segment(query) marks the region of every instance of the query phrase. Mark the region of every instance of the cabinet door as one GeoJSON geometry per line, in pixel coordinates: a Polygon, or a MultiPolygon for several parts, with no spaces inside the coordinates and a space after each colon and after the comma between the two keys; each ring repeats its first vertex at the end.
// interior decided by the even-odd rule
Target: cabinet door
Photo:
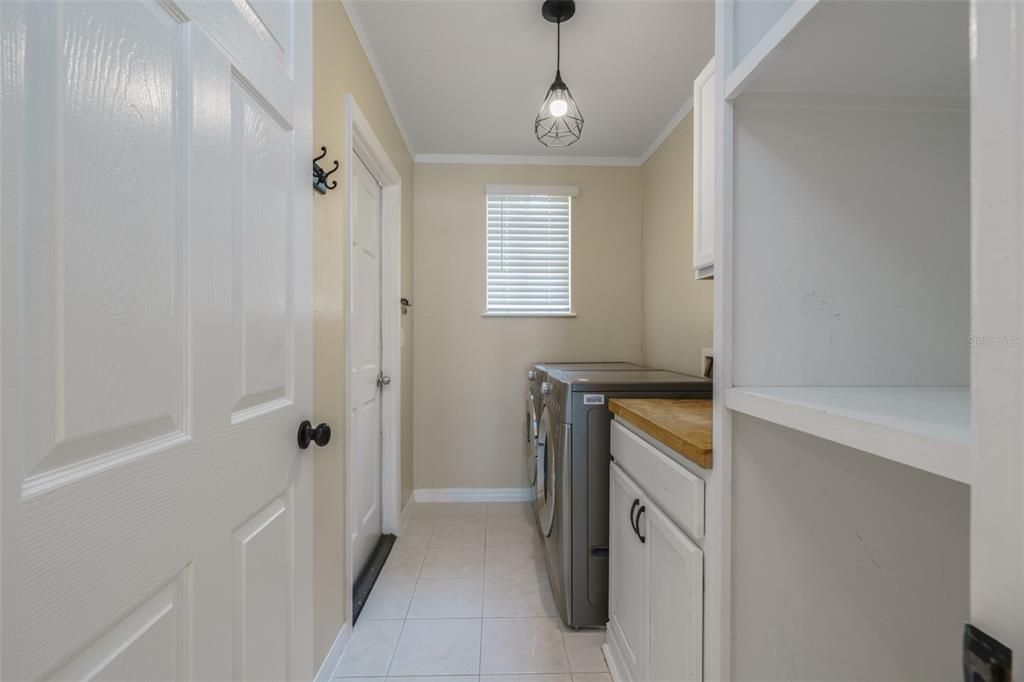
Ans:
{"type": "Polygon", "coordinates": [[[714,252],[714,141],[715,113],[714,60],[711,60],[694,82],[694,116],[693,125],[694,143],[693,148],[694,168],[693,219],[693,262],[696,279],[713,276],[714,252]]]}
{"type": "Polygon", "coordinates": [[[644,680],[643,665],[647,632],[647,604],[648,598],[647,581],[646,550],[633,528],[631,520],[644,501],[642,492],[621,468],[611,463],[610,503],[610,535],[609,558],[610,562],[609,633],[614,653],[621,659],[616,662],[632,680],[644,680]]]}
{"type": "Polygon", "coordinates": [[[703,618],[703,553],[658,507],[647,501],[645,512],[640,521],[641,532],[645,535],[648,555],[649,587],[650,592],[647,679],[663,682],[700,680],[702,676],[703,618]]]}

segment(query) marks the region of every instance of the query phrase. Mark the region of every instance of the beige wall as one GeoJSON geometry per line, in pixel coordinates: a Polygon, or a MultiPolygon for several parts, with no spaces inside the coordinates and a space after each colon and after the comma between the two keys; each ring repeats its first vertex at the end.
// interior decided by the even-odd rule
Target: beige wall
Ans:
{"type": "Polygon", "coordinates": [[[538,360],[640,360],[641,348],[641,189],[639,168],[595,167],[416,165],[414,262],[416,337],[414,347],[415,488],[516,488],[526,486],[523,451],[525,435],[525,372],[538,360]],[[485,184],[578,184],[581,193],[573,205],[573,306],[578,316],[572,319],[484,318],[485,184]]]}
{"type": "Polygon", "coordinates": [[[642,167],[643,207],[642,229],[643,241],[643,362],[650,365],[693,374],[701,373],[701,349],[712,347],[713,284],[711,280],[695,281],[692,268],[693,114],[686,117],[642,167]]]}
{"type": "MultiPolygon", "coordinates": [[[[345,441],[345,345],[346,247],[344,235],[344,186],[324,195],[314,195],[314,308],[315,421],[329,421],[334,432],[330,445],[314,451],[314,580],[315,586],[314,631],[316,661],[322,661],[344,621],[347,602],[344,553],[345,495],[343,448],[345,441]]],[[[322,145],[328,146],[328,160],[342,159],[344,148],[345,94],[352,93],[402,177],[402,296],[412,298],[412,253],[413,162],[340,0],[320,0],[314,4],[314,157],[322,145]]],[[[412,318],[403,317],[404,343],[402,365],[403,378],[402,461],[404,498],[409,496],[412,484],[412,318]]]]}

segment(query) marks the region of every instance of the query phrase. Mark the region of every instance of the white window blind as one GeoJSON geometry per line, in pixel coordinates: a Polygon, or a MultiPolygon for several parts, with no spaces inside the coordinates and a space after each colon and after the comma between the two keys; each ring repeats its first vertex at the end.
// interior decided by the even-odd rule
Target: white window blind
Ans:
{"type": "Polygon", "coordinates": [[[558,315],[571,313],[571,195],[567,192],[563,194],[523,193],[492,193],[489,187],[486,205],[486,270],[487,274],[486,313],[502,315],[558,315]]]}

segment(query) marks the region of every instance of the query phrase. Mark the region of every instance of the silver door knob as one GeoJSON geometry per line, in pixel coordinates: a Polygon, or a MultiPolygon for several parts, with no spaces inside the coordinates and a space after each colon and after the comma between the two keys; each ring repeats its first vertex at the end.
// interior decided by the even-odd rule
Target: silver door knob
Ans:
{"type": "Polygon", "coordinates": [[[527,378],[531,381],[535,379],[536,377],[536,372],[533,370],[529,370],[527,374],[527,378]]]}
{"type": "Polygon", "coordinates": [[[377,381],[377,385],[380,389],[391,384],[391,377],[387,376],[382,373],[378,375],[377,381]]]}

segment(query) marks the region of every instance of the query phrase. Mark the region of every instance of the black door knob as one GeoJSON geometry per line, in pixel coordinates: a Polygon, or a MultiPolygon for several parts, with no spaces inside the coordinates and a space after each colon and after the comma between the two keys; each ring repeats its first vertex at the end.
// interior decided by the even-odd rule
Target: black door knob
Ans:
{"type": "Polygon", "coordinates": [[[309,420],[304,420],[299,426],[297,438],[298,445],[300,449],[307,449],[312,441],[321,447],[325,446],[329,443],[331,436],[331,429],[328,424],[322,423],[315,427],[312,424],[309,420]]]}

